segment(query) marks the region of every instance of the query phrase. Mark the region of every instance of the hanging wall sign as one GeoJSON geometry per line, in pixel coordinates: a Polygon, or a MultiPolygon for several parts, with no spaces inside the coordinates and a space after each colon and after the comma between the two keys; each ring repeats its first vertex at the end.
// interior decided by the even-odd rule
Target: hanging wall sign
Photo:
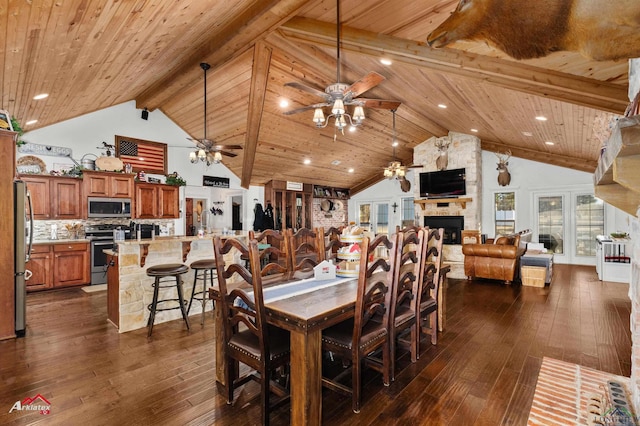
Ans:
{"type": "Polygon", "coordinates": [[[18,152],[28,154],[33,154],[54,156],[67,157],[71,157],[72,153],[72,149],[70,148],[55,146],[46,145],[31,143],[27,143],[18,147],[18,152]]]}
{"type": "Polygon", "coordinates": [[[229,188],[230,186],[230,179],[228,178],[222,177],[206,176],[207,175],[203,176],[203,186],[222,188],[229,188]]]}
{"type": "Polygon", "coordinates": [[[286,184],[286,188],[287,190],[298,191],[302,191],[303,189],[303,183],[299,182],[293,182],[287,181],[286,184]]]}

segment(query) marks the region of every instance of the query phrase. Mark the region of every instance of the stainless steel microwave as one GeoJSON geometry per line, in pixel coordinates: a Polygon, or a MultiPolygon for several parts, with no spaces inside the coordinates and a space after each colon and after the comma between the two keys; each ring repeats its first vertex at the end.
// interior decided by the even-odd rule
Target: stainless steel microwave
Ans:
{"type": "Polygon", "coordinates": [[[131,199],[125,198],[112,198],[88,197],[88,218],[131,218],[131,199]]]}

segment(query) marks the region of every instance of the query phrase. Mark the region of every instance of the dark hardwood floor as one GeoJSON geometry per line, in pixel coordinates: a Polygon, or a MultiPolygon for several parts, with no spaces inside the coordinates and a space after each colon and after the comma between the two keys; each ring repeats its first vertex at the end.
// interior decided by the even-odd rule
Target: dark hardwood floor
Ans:
{"type": "MultiPolygon", "coordinates": [[[[552,286],[542,289],[517,285],[507,286],[489,281],[450,280],[446,292],[447,311],[446,328],[435,347],[424,341],[420,361],[411,365],[408,354],[401,354],[395,381],[390,387],[383,387],[379,374],[366,372],[362,411],[358,414],[351,413],[351,399],[323,390],[323,423],[329,425],[378,424],[521,425],[526,423],[542,358],[546,356],[625,376],[630,376],[631,345],[629,327],[630,301],[627,295],[629,285],[598,281],[594,267],[556,265],[552,286]]],[[[194,316],[191,332],[186,332],[182,320],[155,325],[152,340],[146,340],[146,329],[120,334],[106,320],[106,292],[88,293],[76,288],[28,295],[28,336],[23,339],[0,342],[0,424],[119,425],[169,424],[176,425],[253,425],[259,422],[258,385],[251,383],[239,390],[233,406],[228,406],[214,385],[213,324],[211,315],[202,329],[194,316]],[[15,402],[41,393],[51,404],[51,413],[45,416],[35,412],[9,412],[15,402]]],[[[289,405],[277,410],[272,417],[272,425],[289,424],[289,405]]]]}

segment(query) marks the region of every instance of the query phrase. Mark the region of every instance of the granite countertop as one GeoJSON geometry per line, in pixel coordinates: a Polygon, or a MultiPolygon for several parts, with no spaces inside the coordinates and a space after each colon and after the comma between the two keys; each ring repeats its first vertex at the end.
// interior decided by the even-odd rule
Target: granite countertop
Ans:
{"type": "Polygon", "coordinates": [[[174,241],[183,242],[203,240],[212,240],[215,236],[219,236],[223,239],[234,238],[246,238],[248,233],[244,232],[240,234],[205,234],[203,237],[195,236],[175,235],[171,236],[156,236],[155,238],[137,239],[131,239],[117,242],[118,244],[129,245],[148,244],[163,243],[161,242],[174,241]]]}
{"type": "Polygon", "coordinates": [[[88,239],[59,239],[55,240],[47,239],[34,239],[33,242],[34,245],[47,245],[58,244],[81,243],[88,243],[91,241],[88,239]]]}

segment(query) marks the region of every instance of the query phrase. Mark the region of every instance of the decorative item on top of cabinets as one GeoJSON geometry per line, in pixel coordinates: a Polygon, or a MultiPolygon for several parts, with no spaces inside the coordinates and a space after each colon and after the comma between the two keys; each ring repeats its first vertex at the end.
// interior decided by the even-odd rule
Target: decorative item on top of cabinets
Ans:
{"type": "Polygon", "coordinates": [[[500,186],[508,186],[510,183],[511,177],[507,167],[509,163],[508,164],[508,160],[511,156],[511,151],[507,150],[505,154],[495,153],[499,161],[497,164],[497,169],[499,173],[497,178],[500,186]]]}

